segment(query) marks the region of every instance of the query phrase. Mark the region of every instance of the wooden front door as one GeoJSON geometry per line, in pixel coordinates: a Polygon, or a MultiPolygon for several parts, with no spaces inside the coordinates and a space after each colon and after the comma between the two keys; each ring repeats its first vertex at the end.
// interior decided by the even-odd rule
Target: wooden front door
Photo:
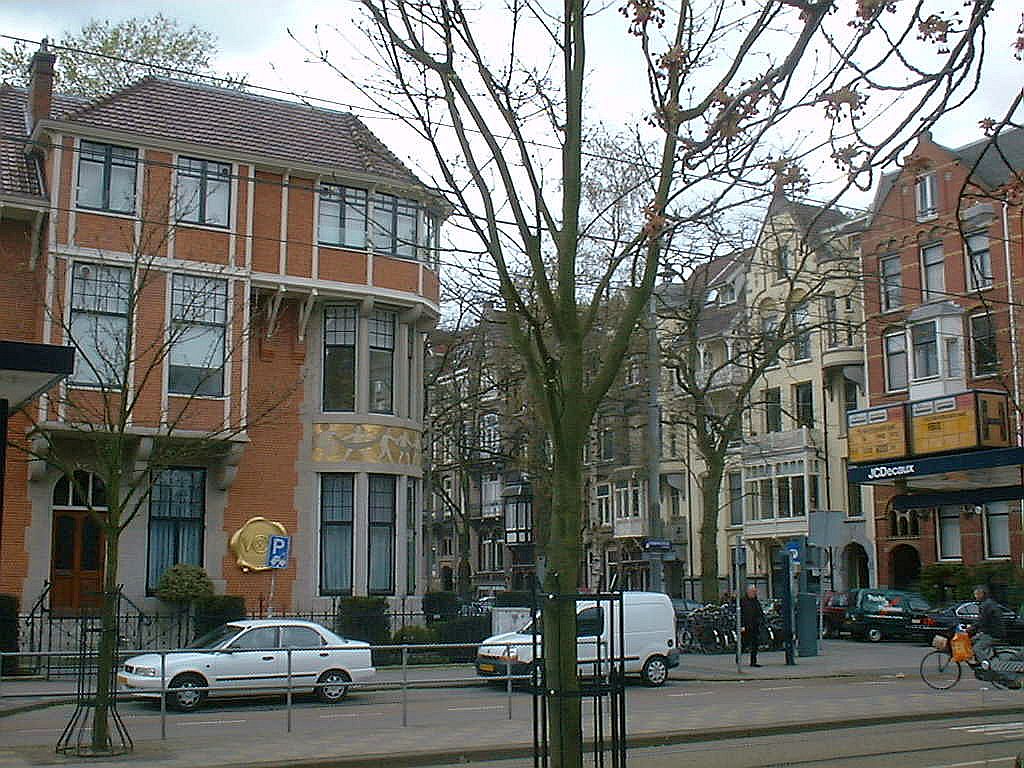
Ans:
{"type": "Polygon", "coordinates": [[[59,613],[95,613],[100,606],[102,599],[104,540],[102,529],[87,510],[54,510],[50,601],[52,611],[59,613]]]}

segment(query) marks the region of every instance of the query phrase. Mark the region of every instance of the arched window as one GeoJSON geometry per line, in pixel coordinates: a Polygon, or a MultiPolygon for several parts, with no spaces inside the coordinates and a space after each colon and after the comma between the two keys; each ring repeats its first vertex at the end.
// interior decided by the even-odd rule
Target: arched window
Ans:
{"type": "Polygon", "coordinates": [[[103,510],[107,509],[107,501],[105,484],[97,475],[83,470],[76,470],[73,475],[74,481],[67,475],[62,476],[55,485],[51,506],[61,508],[73,508],[103,510]]]}

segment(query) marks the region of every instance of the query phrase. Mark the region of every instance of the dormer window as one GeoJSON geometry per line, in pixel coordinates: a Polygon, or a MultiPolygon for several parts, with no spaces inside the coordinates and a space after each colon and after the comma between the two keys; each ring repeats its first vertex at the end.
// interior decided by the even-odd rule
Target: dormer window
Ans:
{"type": "Polygon", "coordinates": [[[918,220],[924,220],[937,216],[937,182],[935,173],[929,173],[918,177],[915,186],[916,211],[918,220]]]}
{"type": "Polygon", "coordinates": [[[717,303],[719,296],[719,290],[716,288],[711,288],[708,292],[705,299],[705,305],[709,306],[717,303]]]}
{"type": "Polygon", "coordinates": [[[736,300],[735,287],[732,283],[727,283],[720,289],[720,303],[725,304],[731,303],[736,300]]]}

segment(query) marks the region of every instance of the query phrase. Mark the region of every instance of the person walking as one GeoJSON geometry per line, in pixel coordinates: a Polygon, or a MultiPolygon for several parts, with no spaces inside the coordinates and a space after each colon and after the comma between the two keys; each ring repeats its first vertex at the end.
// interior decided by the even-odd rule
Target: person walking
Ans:
{"type": "Polygon", "coordinates": [[[757,660],[757,655],[761,629],[764,619],[764,613],[758,595],[756,586],[748,585],[745,595],[740,599],[740,609],[743,641],[750,653],[750,667],[761,667],[757,660]]]}

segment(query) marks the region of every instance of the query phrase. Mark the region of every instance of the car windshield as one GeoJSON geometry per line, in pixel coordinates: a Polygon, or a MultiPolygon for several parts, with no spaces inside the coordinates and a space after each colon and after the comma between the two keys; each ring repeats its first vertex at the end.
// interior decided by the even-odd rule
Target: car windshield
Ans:
{"type": "Polygon", "coordinates": [[[186,647],[192,649],[212,650],[218,648],[236,636],[242,631],[243,627],[236,625],[227,624],[219,627],[202,636],[186,647]]]}

